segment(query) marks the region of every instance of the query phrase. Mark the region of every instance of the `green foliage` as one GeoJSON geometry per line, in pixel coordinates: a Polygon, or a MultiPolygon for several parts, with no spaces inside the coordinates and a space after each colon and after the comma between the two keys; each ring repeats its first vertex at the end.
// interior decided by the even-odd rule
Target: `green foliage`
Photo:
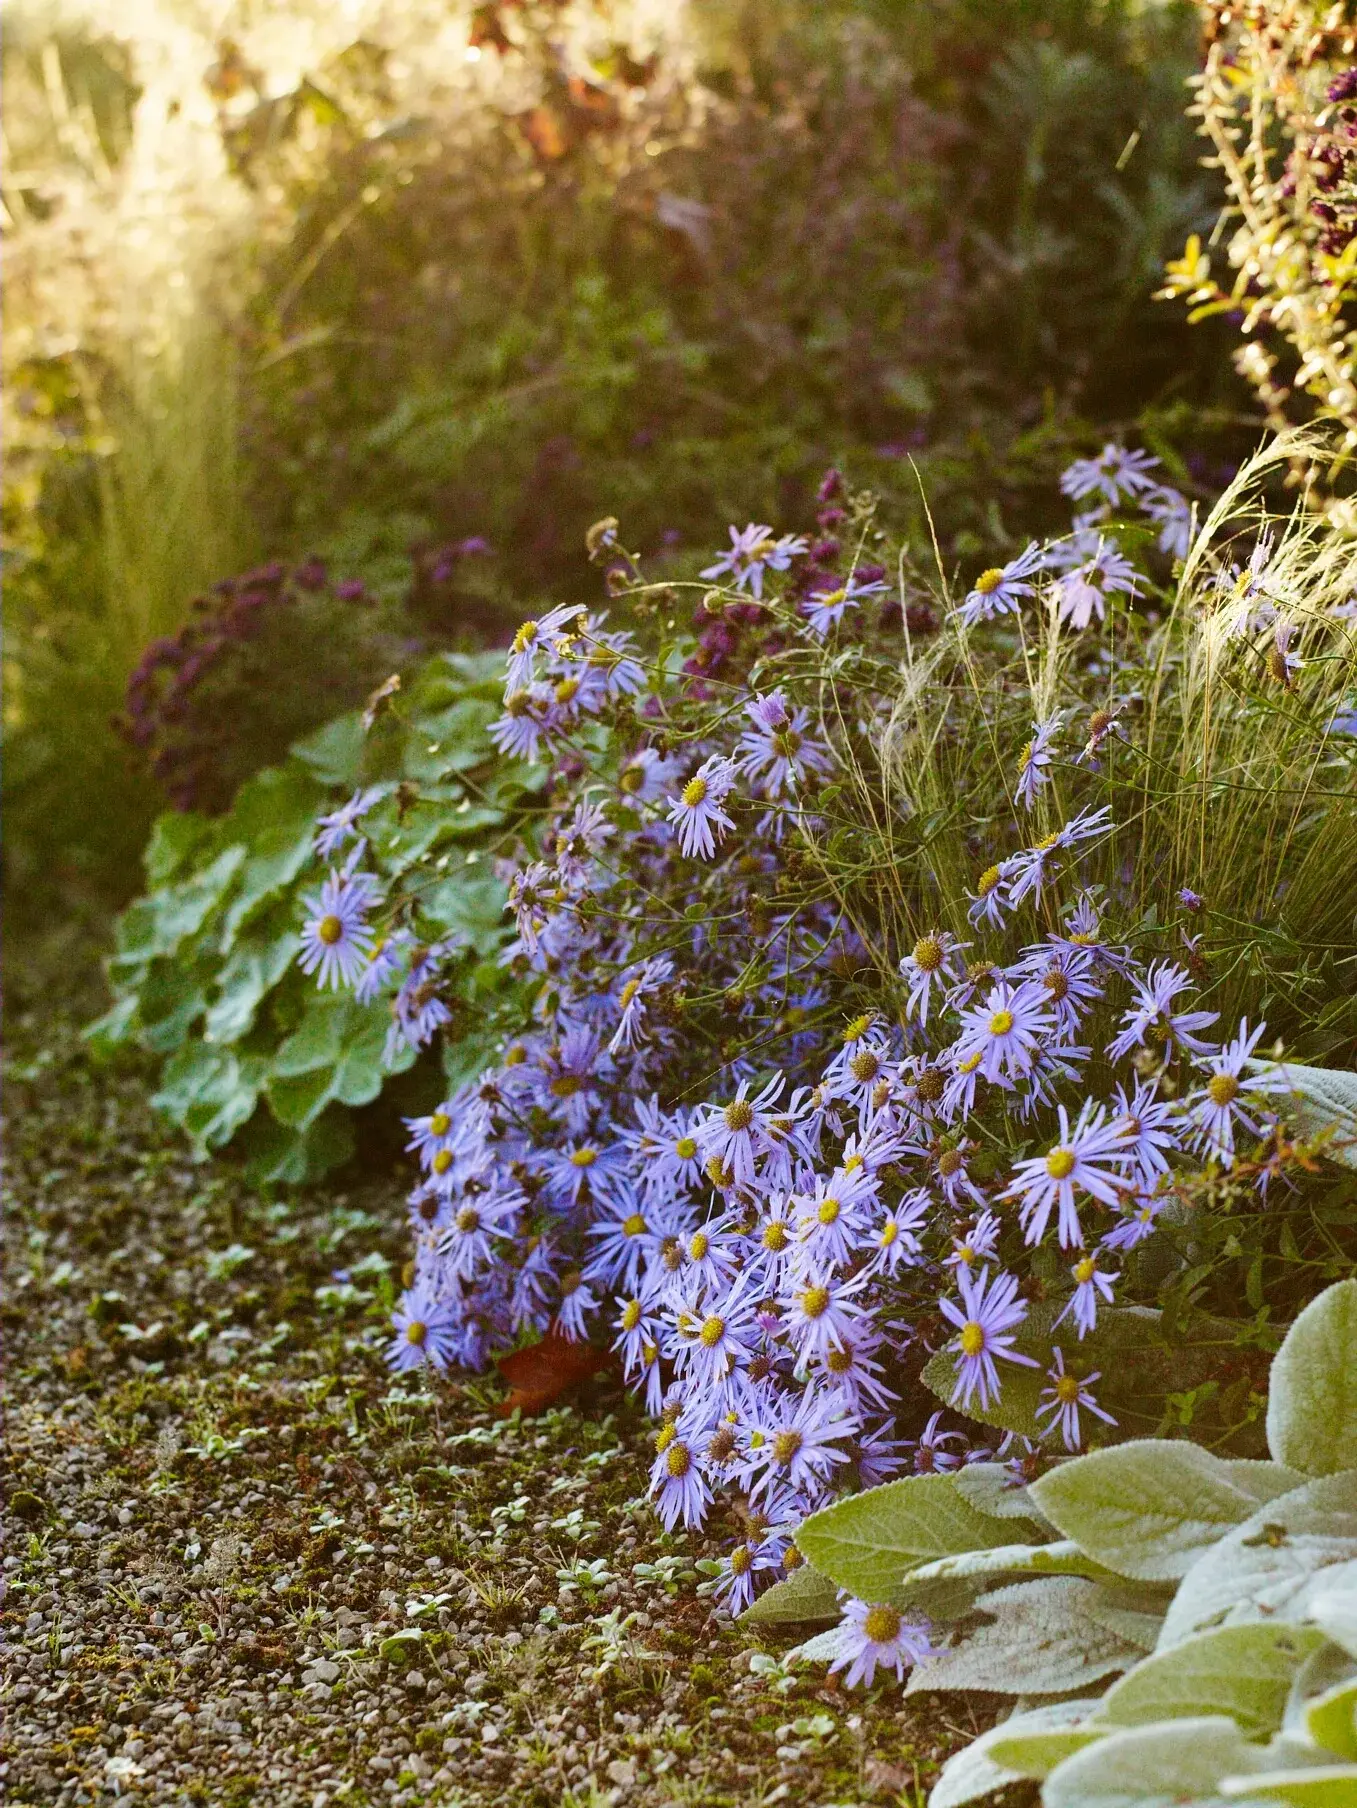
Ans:
{"type": "Polygon", "coordinates": [[[165,1059],[155,1103],[205,1152],[236,1143],[259,1181],[305,1181],[344,1160],[354,1150],[352,1115],[416,1062],[408,1046],[387,1053],[388,1007],[317,989],[297,968],[301,895],[317,884],[313,847],[316,819],[335,799],[335,789],[372,783],[382,794],[366,821],[375,869],[402,887],[429,933],[453,938],[460,949],[452,993],[464,1017],[449,1070],[474,1071],[504,1026],[498,1010],[512,1010],[511,989],[495,957],[503,939],[503,889],[489,868],[497,848],[514,834],[542,779],[530,768],[502,770],[484,733],[497,711],[497,658],[446,655],[424,666],[400,704],[365,734],[360,716],[343,717],[297,745],[284,765],[266,770],[242,787],[229,814],[213,820],[190,813],[161,816],[145,853],[148,892],[120,917],[109,976],[116,1003],[88,1033],[97,1049],[133,1044],[165,1059]]]}
{"type": "MultiPolygon", "coordinates": [[[[1357,1279],[1326,1289],[1293,1324],[1274,1363],[1268,1423],[1272,1462],[1225,1461],[1188,1442],[1136,1441],[1061,1462],[1026,1488],[1011,1482],[1000,1519],[997,1465],[979,1465],[953,1475],[915,1477],[869,1490],[813,1514],[797,1532],[797,1544],[817,1572],[860,1596],[929,1612],[950,1642],[912,1673],[909,1690],[987,1690],[1018,1697],[1077,1696],[1017,1710],[949,1762],[931,1797],[931,1808],[958,1808],[1023,1778],[1041,1780],[1043,1808],[1159,1808],[1159,1803],[1212,1804],[1237,1796],[1344,1804],[1357,1792],[1357,1460],[1349,1393],[1357,1368],[1357,1279]],[[927,1589],[944,1578],[971,1591],[947,1609],[927,1589]],[[1006,1544],[1015,1512],[1036,1543],[1006,1544]],[[924,1545],[950,1547],[948,1559],[919,1562],[924,1545]]],[[[804,1656],[827,1657],[837,1652],[837,1629],[800,1648],[804,1656]]]]}

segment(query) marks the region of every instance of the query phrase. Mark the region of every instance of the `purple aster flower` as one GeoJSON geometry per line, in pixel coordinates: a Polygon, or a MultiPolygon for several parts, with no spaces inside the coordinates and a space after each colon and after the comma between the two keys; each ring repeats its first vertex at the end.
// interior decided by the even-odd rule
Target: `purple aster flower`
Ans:
{"type": "Polygon", "coordinates": [[[735,824],[721,807],[736,781],[738,770],[734,762],[723,756],[713,755],[702,764],[671,803],[668,819],[676,829],[681,850],[687,858],[713,859],[718,844],[735,824]]]}
{"type": "Polygon", "coordinates": [[[765,570],[784,571],[789,567],[793,558],[805,552],[809,546],[804,537],[787,535],[775,539],[770,526],[751,523],[742,531],[729,527],[731,546],[699,574],[705,579],[714,580],[730,575],[738,589],[747,589],[756,598],[761,598],[765,570]]]}
{"type": "Polygon", "coordinates": [[[670,790],[680,771],[680,761],[660,755],[656,749],[646,747],[639,750],[622,766],[618,781],[619,789],[625,797],[637,803],[653,803],[659,801],[670,790]]]}
{"type": "Polygon", "coordinates": [[[1180,492],[1168,486],[1158,486],[1140,496],[1139,507],[1160,527],[1157,544],[1160,551],[1174,559],[1185,559],[1191,545],[1194,522],[1193,507],[1180,492]]]}
{"type": "Polygon", "coordinates": [[[1060,716],[1056,714],[1034,723],[1032,736],[1019,757],[1019,771],[1016,789],[1017,800],[1029,811],[1033,808],[1038,794],[1049,782],[1047,771],[1052,759],[1051,747],[1060,726],[1060,716]]]}
{"type": "Polygon", "coordinates": [[[1006,861],[991,866],[979,874],[974,891],[966,892],[969,903],[967,915],[972,925],[978,926],[983,922],[996,927],[1003,922],[1005,910],[1010,907],[1008,885],[1011,863],[1006,861]]]}
{"type": "Polygon", "coordinates": [[[1060,577],[1056,586],[1055,599],[1059,619],[1077,630],[1087,629],[1095,613],[1100,621],[1105,618],[1107,597],[1113,593],[1135,596],[1141,583],[1133,565],[1112,543],[1104,541],[1089,561],[1060,577]]]}
{"type": "Polygon", "coordinates": [[[1241,1020],[1236,1038],[1224,1045],[1218,1054],[1208,1060],[1209,1076],[1204,1087],[1187,1100],[1187,1116],[1195,1134],[1196,1143],[1207,1155],[1232,1166],[1235,1158],[1234,1139],[1237,1124],[1257,1138],[1263,1134],[1262,1126],[1243,1109],[1249,1103],[1262,1104],[1262,1095],[1285,1084],[1277,1075],[1265,1074],[1244,1078],[1244,1069],[1266,1027],[1262,1022],[1251,1032],[1246,1019],[1241,1020]]]}
{"type": "Polygon", "coordinates": [[[536,761],[544,735],[548,732],[549,713],[553,700],[550,688],[540,685],[510,689],[505,698],[505,713],[490,726],[489,735],[493,744],[504,756],[528,762],[536,761]]]}
{"type": "Polygon", "coordinates": [[[340,850],[349,840],[357,837],[359,823],[373,806],[384,795],[382,786],[356,790],[348,801],[336,810],[320,818],[314,846],[316,855],[327,859],[340,850]]]}
{"type": "Polygon", "coordinates": [[[585,613],[583,605],[558,605],[540,619],[526,621],[519,627],[511,644],[505,675],[505,703],[514,692],[525,689],[532,680],[535,663],[539,655],[550,648],[560,629],[585,613]]]}
{"type": "Polygon", "coordinates": [[[333,871],[318,891],[302,899],[308,915],[301,932],[302,949],[298,962],[305,974],[317,973],[317,984],[323,988],[350,988],[355,984],[373,948],[373,933],[366,919],[377,886],[369,874],[333,871]]]}
{"type": "Polygon", "coordinates": [[[354,994],[359,1003],[368,1004],[381,994],[398,972],[414,939],[408,930],[398,929],[392,931],[377,942],[370,957],[354,985],[354,994]]]}
{"type": "Polygon", "coordinates": [[[1129,1097],[1122,1085],[1117,1087],[1113,1112],[1114,1126],[1122,1133],[1122,1145],[1130,1159],[1134,1178],[1140,1187],[1151,1190],[1170,1169],[1169,1156],[1181,1147],[1181,1109],[1176,1101],[1159,1098],[1153,1083],[1138,1081],[1129,1097]]]}
{"type": "Polygon", "coordinates": [[[442,1371],[456,1360],[462,1317],[454,1304],[438,1297],[429,1281],[420,1280],[403,1295],[390,1321],[396,1334],[386,1352],[388,1364],[398,1372],[406,1372],[426,1363],[442,1371]]]}
{"type": "Polygon", "coordinates": [[[801,1275],[790,1292],[780,1301],[784,1311],[784,1327],[800,1360],[824,1354],[832,1348],[846,1348],[861,1326],[866,1312],[860,1298],[864,1277],[845,1280],[826,1273],[801,1275]]]}
{"type": "Polygon", "coordinates": [[[1125,1168],[1130,1160],[1122,1122],[1107,1123],[1105,1109],[1086,1101],[1072,1130],[1064,1104],[1059,1106],[1059,1137],[1048,1153],[1015,1163],[1015,1178],[1000,1198],[1020,1200],[1019,1217],[1028,1245],[1042,1242],[1052,1209],[1058,1209],[1058,1239],[1062,1248],[1081,1245],[1084,1241],[1076,1203],[1076,1191],[1113,1206],[1127,1186],[1125,1168]]]}
{"type": "Polygon", "coordinates": [[[801,608],[813,633],[823,639],[840,624],[847,609],[857,607],[862,598],[882,594],[888,587],[881,581],[863,582],[851,575],[842,585],[815,589],[802,600],[801,608]]]}
{"type": "Polygon", "coordinates": [[[945,931],[934,930],[918,938],[910,954],[901,959],[899,971],[909,984],[905,1016],[922,1024],[927,1023],[934,984],[942,991],[956,983],[961,976],[962,964],[957,958],[962,951],[972,945],[945,931]]]}
{"type": "Polygon", "coordinates": [[[1122,1026],[1115,1038],[1107,1045],[1106,1054],[1112,1062],[1120,1061],[1139,1047],[1152,1047],[1167,1054],[1182,1049],[1201,1056],[1210,1052],[1210,1046],[1196,1033],[1218,1020],[1218,1012],[1180,1012],[1173,1007],[1179,994],[1193,985],[1190,973],[1173,963],[1165,962],[1151,966],[1144,977],[1133,977],[1134,1001],[1122,1017],[1122,1026]]]}
{"type": "Polygon", "coordinates": [[[710,1487],[700,1467],[692,1444],[687,1438],[678,1436],[674,1426],[666,1426],[656,1438],[657,1455],[651,1471],[650,1490],[655,1499],[656,1512],[666,1530],[671,1530],[681,1521],[687,1528],[701,1525],[712,1497],[710,1487]]]}
{"type": "Polygon", "coordinates": [[[620,1011],[618,1026],[608,1046],[611,1055],[640,1046],[645,1039],[645,1020],[648,1003],[656,993],[673,975],[673,963],[665,957],[649,958],[630,972],[619,987],[617,1001],[620,1011]]]}
{"type": "Polygon", "coordinates": [[[964,1266],[955,1271],[961,1298],[960,1306],[949,1298],[939,1301],[940,1312],[957,1328],[958,1336],[947,1346],[958,1356],[957,1379],[952,1404],[964,1409],[977,1395],[982,1409],[998,1396],[1000,1388],[995,1358],[1036,1368],[1035,1361],[1013,1349],[1014,1329],[1026,1319],[1027,1306],[1017,1298],[1018,1282],[1015,1276],[1001,1272],[990,1287],[987,1269],[974,1279],[964,1266]]]}
{"type": "Polygon", "coordinates": [[[906,1619],[896,1607],[883,1604],[871,1605],[851,1597],[843,1603],[843,1618],[839,1631],[839,1654],[829,1666],[831,1674],[843,1670],[845,1687],[871,1687],[877,1668],[894,1672],[897,1680],[902,1680],[906,1669],[936,1654],[930,1642],[928,1622],[906,1619]]]}
{"type": "Polygon", "coordinates": [[[1062,1349],[1056,1347],[1053,1351],[1053,1366],[1046,1372],[1050,1386],[1042,1390],[1036,1417],[1049,1416],[1050,1422],[1045,1429],[1050,1433],[1058,1428],[1068,1451],[1077,1451],[1082,1447],[1081,1408],[1089,1411],[1109,1425],[1117,1425],[1115,1418],[1098,1406],[1091,1391],[1093,1383],[1100,1379],[1100,1371],[1094,1371],[1082,1380],[1066,1370],[1062,1349]]]}
{"type": "Polygon", "coordinates": [[[1015,988],[1002,978],[993,987],[984,1003],[961,1013],[961,1031],[952,1053],[957,1063],[979,1054],[979,1072],[991,1083],[1020,1078],[1030,1072],[1042,1040],[1053,1031],[1054,1021],[1045,989],[1037,982],[1025,981],[1015,988]]]}
{"type": "Polygon", "coordinates": [[[573,1342],[584,1341],[587,1337],[587,1319],[599,1309],[601,1302],[587,1284],[579,1268],[571,1268],[562,1275],[559,1285],[559,1299],[553,1327],[558,1334],[573,1342]]]}
{"type": "Polygon", "coordinates": [[[1003,566],[984,570],[954,613],[964,626],[969,627],[1005,613],[1018,613],[1024,598],[1033,594],[1034,585],[1028,580],[1043,569],[1046,555],[1036,542],[1031,542],[1020,555],[1003,566]]]}
{"type": "Polygon", "coordinates": [[[737,1615],[752,1603],[757,1589],[756,1576],[768,1574],[781,1568],[782,1556],[775,1543],[749,1540],[735,1545],[721,1560],[721,1568],[714,1585],[714,1595],[732,1615],[737,1615]]]}
{"type": "Polygon", "coordinates": [[[1075,1287],[1073,1295],[1055,1321],[1056,1327],[1071,1315],[1077,1327],[1080,1340],[1095,1327],[1099,1298],[1109,1303],[1113,1296],[1113,1283],[1120,1278],[1118,1273],[1103,1273],[1099,1266],[1099,1252],[1090,1252],[1073,1265],[1070,1271],[1075,1287]]]}
{"type": "Polygon", "coordinates": [[[825,750],[807,736],[811,711],[804,706],[789,714],[779,692],[770,697],[753,699],[745,708],[755,728],[742,734],[738,746],[737,768],[753,781],[766,797],[774,799],[797,789],[808,772],[827,773],[832,765],[825,750]]]}
{"type": "Polygon", "coordinates": [[[965,1439],[959,1431],[941,1431],[942,1410],[932,1413],[918,1439],[906,1441],[905,1449],[913,1452],[912,1469],[915,1474],[944,1473],[959,1467],[963,1461],[961,1452],[950,1449],[949,1445],[965,1446],[965,1439]]]}
{"type": "Polygon", "coordinates": [[[810,1386],[789,1405],[784,1398],[775,1416],[754,1434],[745,1467],[747,1477],[753,1477],[748,1493],[755,1499],[782,1486],[802,1495],[819,1496],[835,1468],[848,1461],[847,1453],[837,1446],[852,1439],[858,1430],[857,1420],[843,1411],[842,1403],[810,1386]]]}
{"type": "Polygon", "coordinates": [[[723,1105],[705,1105],[695,1117],[692,1128],[704,1161],[718,1163],[722,1169],[729,1170],[736,1184],[749,1185],[755,1178],[757,1154],[770,1129],[771,1109],[783,1090],[785,1077],[780,1074],[774,1076],[754,1098],[748,1097],[751,1081],[742,1079],[733,1098],[723,1105]]]}
{"type": "Polygon", "coordinates": [[[1124,500],[1135,501],[1161,488],[1151,473],[1158,468],[1160,460],[1143,451],[1125,449],[1109,442],[1096,457],[1076,460],[1063,473],[1060,482],[1062,493],[1074,501],[1096,496],[1107,506],[1115,508],[1124,500]]]}

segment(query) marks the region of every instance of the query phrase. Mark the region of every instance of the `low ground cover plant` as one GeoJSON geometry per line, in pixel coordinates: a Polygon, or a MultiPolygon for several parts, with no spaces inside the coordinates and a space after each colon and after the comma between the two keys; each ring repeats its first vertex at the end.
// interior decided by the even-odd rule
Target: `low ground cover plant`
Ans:
{"type": "Polygon", "coordinates": [[[513,976],[494,959],[506,939],[503,885],[491,868],[497,849],[509,845],[544,781],[542,771],[499,764],[485,734],[496,713],[500,656],[444,654],[425,664],[403,691],[393,679],[368,710],[339,717],[297,745],[287,760],[247,781],[225,815],[177,811],[160,818],[146,853],[147,893],[120,917],[108,971],[115,1002],[91,1033],[102,1049],[136,1046],[165,1061],[156,1102],[203,1152],[233,1143],[260,1182],[310,1180],[348,1158],[354,1147],[352,1115],[395,1081],[436,1094],[447,1079],[417,1068],[414,1047],[390,1044],[389,1008],[381,998],[317,989],[297,967],[302,896],[310,891],[317,815],[336,786],[358,786],[368,831],[368,867],[396,899],[414,871],[419,875],[422,921],[457,944],[444,963],[442,1008],[459,1027],[445,1049],[453,1077],[475,1068],[493,1044],[493,1008],[513,986],[513,976]],[[428,801],[416,819],[409,812],[416,794],[428,801]],[[399,694],[399,716],[385,706],[399,694]]]}
{"type": "MultiPolygon", "coordinates": [[[[931,586],[877,525],[873,502],[830,475],[813,537],[750,524],[690,586],[651,584],[610,520],[589,541],[635,631],[569,604],[522,625],[509,652],[501,710],[487,730],[505,761],[550,767],[547,807],[500,870],[518,933],[499,955],[519,1015],[489,1064],[408,1125],[420,1175],[409,1200],[416,1276],[396,1311],[390,1357],[396,1369],[478,1367],[519,1340],[601,1338],[660,1421],[652,1488],[666,1525],[723,1515],[737,1536],[713,1586],[737,1606],[786,1570],[797,1519],[845,1487],[1009,1453],[1033,1476],[1056,1454],[1125,1434],[1194,1428],[1241,1457],[1260,1448],[1266,1360],[1287,1321],[1353,1261],[1352,1115],[1342,1074],[1307,1078],[1295,1055],[1323,1063],[1351,1046],[1351,895],[1331,849],[1353,835],[1353,553],[1329,523],[1259,518],[1258,489],[1287,446],[1259,459],[1194,534],[1191,509],[1145,454],[1111,446],[1065,473],[1075,527],[958,586],[931,586]],[[697,599],[696,632],[679,627],[683,597],[697,599]]],[[[388,882],[377,799],[360,789],[322,817],[298,958],[324,995],[384,1001],[393,1066],[439,1037],[455,1010],[444,976],[464,971],[466,939],[424,906],[442,883],[431,846],[388,882]]],[[[405,795],[414,849],[449,816],[445,800],[413,783],[405,795]]]]}

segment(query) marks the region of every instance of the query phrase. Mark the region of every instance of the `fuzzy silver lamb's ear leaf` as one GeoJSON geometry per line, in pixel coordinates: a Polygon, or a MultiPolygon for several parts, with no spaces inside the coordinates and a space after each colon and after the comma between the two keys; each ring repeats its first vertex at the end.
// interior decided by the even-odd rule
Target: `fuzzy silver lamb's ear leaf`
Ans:
{"type": "Polygon", "coordinates": [[[952,1479],[959,1494],[980,1512],[1003,1519],[1026,1519],[1044,1530],[1049,1526],[1031,1498],[1027,1488],[1015,1484],[1013,1473],[1007,1465],[993,1462],[980,1462],[966,1465],[952,1473],[952,1479]]]}
{"type": "Polygon", "coordinates": [[[838,1619],[839,1614],[837,1589],[832,1581],[805,1563],[761,1594],[740,1616],[741,1623],[756,1624],[809,1623],[838,1619]]]}
{"type": "Polygon", "coordinates": [[[1304,1137],[1328,1136],[1323,1152],[1332,1160],[1357,1169],[1357,1073],[1316,1067],[1293,1062],[1275,1063],[1255,1060],[1248,1065],[1271,1077],[1278,1093],[1289,1090],[1291,1097],[1284,1114],[1304,1137]]]}
{"type": "Polygon", "coordinates": [[[796,1532],[796,1543],[808,1560],[823,1574],[861,1600],[904,1604],[898,1590],[909,1571],[921,1564],[949,1554],[1007,1543],[1008,1524],[977,1511],[959,1494],[952,1476],[936,1474],[902,1478],[848,1497],[810,1516],[796,1532]]]}
{"type": "Polygon", "coordinates": [[[1062,1540],[1040,1545],[1018,1544],[999,1546],[985,1551],[969,1552],[941,1558],[912,1571],[909,1580],[915,1584],[926,1581],[968,1577],[992,1577],[1008,1574],[1054,1575],[1071,1574],[1116,1584],[1124,1579],[1086,1555],[1073,1541],[1062,1540]]]}
{"type": "Polygon", "coordinates": [[[1180,1579],[1203,1552],[1258,1508],[1256,1485],[1242,1486],[1225,1463],[1186,1441],[1146,1439],[1104,1449],[1062,1464],[1032,1484],[1030,1492],[1042,1512],[1089,1555],[1121,1575],[1143,1580],[1170,1581],[1180,1579]]]}
{"type": "Polygon", "coordinates": [[[1056,1695],[1083,1689],[1105,1677],[1127,1670],[1142,1657],[1159,1625],[1157,1617],[1127,1611],[1099,1585],[1079,1577],[1049,1577],[996,1590],[980,1598],[977,1608],[992,1617],[958,1644],[913,1669],[906,1693],[938,1689],[974,1690],[1015,1695],[1056,1695]]]}
{"type": "Polygon", "coordinates": [[[1207,1551],[1185,1576],[1166,1614],[1158,1648],[1165,1649],[1211,1627],[1257,1621],[1297,1623],[1311,1618],[1311,1605],[1336,1588],[1346,1591],[1357,1586],[1357,1469],[1315,1480],[1264,1505],[1207,1551]]]}
{"type": "Polygon", "coordinates": [[[1302,1311],[1289,1329],[1271,1368],[1267,1422],[1268,1444],[1275,1458],[1313,1477],[1331,1474],[1357,1464],[1357,1278],[1329,1286],[1302,1311]]]}
{"type": "Polygon", "coordinates": [[[1017,1711],[948,1760],[929,1797],[929,1808],[960,1808],[1016,1781],[1028,1773],[1003,1767],[990,1756],[991,1747],[1000,1739],[1013,1740],[1059,1734],[1086,1721],[1097,1705],[1096,1698],[1051,1704],[1027,1711],[1017,1711]]]}
{"type": "Polygon", "coordinates": [[[1042,1791],[1043,1808],[1163,1808],[1171,1804],[1200,1808],[1219,1802],[1219,1780],[1230,1774],[1244,1774],[1262,1768],[1267,1761],[1262,1748],[1247,1741],[1235,1723],[1225,1715],[1168,1720],[1111,1734],[1067,1758],[1047,1778],[1042,1791]]]}
{"type": "Polygon", "coordinates": [[[1199,1634],[1171,1648],[1151,1654],[1111,1686],[1100,1709],[1098,1718],[1122,1726],[1142,1725],[1166,1719],[1228,1714],[1250,1738],[1266,1738],[1282,1726],[1291,1683],[1304,1661],[1326,1641],[1316,1627],[1254,1623],[1221,1628],[1199,1634]]]}

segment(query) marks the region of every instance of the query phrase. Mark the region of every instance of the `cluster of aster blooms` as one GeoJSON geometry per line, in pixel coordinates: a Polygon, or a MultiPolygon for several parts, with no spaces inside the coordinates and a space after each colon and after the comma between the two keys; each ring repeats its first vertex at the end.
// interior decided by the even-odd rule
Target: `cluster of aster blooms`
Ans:
{"type": "MultiPolygon", "coordinates": [[[[1045,836],[1022,823],[1047,786],[1060,722],[1038,723],[1015,776],[1015,847],[956,902],[955,924],[921,933],[877,981],[881,1003],[847,1020],[841,1003],[870,967],[836,902],[786,884],[798,847],[823,835],[816,807],[844,757],[823,719],[786,684],[733,683],[695,714],[679,662],[652,670],[631,637],[573,606],[522,626],[511,648],[496,743],[507,755],[557,762],[556,804],[534,850],[507,874],[516,935],[504,958],[535,985],[533,1017],[494,1066],[409,1127],[420,1176],[410,1198],[416,1274],[394,1317],[393,1367],[477,1368],[516,1340],[548,1333],[608,1343],[659,1426],[650,1486],[663,1523],[700,1526],[719,1503],[742,1525],[716,1586],[734,1608],[796,1560],[791,1529],[839,1488],[994,1455],[965,1410],[994,1403],[1005,1365],[1037,1363],[1019,1344],[1032,1258],[1063,1278],[1040,1415],[1051,1445],[1081,1448],[1093,1417],[1111,1423],[1080,1347],[1116,1295],[1125,1254],[1154,1234],[1182,1163],[1233,1163],[1237,1135],[1260,1136],[1267,1083],[1249,1071],[1262,1026],[1213,1040],[1214,1014],[1194,1006],[1192,973],[1170,957],[1146,958],[1110,932],[1083,868],[1111,830],[1107,806],[1083,808],[1045,836]],[[955,1358],[954,1399],[923,1424],[909,1380],[940,1347],[955,1358]]],[[[364,864],[363,818],[376,793],[363,791],[321,822],[319,851],[340,862],[310,901],[301,961],[321,982],[392,999],[392,1036],[421,1046],[447,1018],[437,978],[450,949],[394,922],[364,864]]],[[[794,583],[808,544],[750,527],[707,575],[729,578],[783,644],[813,650],[880,581],[851,572],[834,585],[794,583]],[[787,571],[789,591],[769,600],[764,578],[787,571]]],[[[926,1650],[925,1632],[862,1607],[854,1680],[926,1650]]],[[[1143,457],[1110,451],[1073,469],[1066,487],[1111,503],[1150,484],[1143,457]]],[[[1013,607],[1027,578],[1011,568],[960,606],[964,625],[977,594],[1013,607]]]]}

